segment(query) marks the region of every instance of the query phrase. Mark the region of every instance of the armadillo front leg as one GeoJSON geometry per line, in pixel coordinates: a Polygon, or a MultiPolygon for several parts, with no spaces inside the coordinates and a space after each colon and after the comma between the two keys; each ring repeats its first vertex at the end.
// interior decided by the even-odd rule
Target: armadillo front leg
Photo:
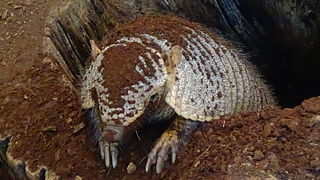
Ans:
{"type": "Polygon", "coordinates": [[[108,169],[111,165],[114,169],[117,165],[117,159],[119,152],[118,150],[119,142],[121,142],[123,134],[124,134],[124,127],[122,126],[115,126],[107,125],[103,124],[97,111],[97,107],[93,107],[89,113],[87,113],[87,118],[93,123],[95,131],[95,138],[98,142],[98,144],[100,151],[101,158],[105,160],[105,165],[108,169]]]}
{"type": "Polygon", "coordinates": [[[200,126],[201,123],[196,121],[184,119],[183,117],[177,117],[170,126],[161,136],[157,141],[155,145],[149,154],[146,166],[146,172],[148,172],[153,164],[157,165],[156,166],[156,172],[159,174],[162,170],[164,166],[164,162],[169,159],[169,154],[171,154],[171,159],[172,163],[174,163],[176,159],[176,157],[179,147],[183,146],[187,141],[189,136],[196,128],[200,126]]]}
{"type": "Polygon", "coordinates": [[[117,165],[117,158],[119,153],[118,149],[119,143],[122,139],[122,137],[124,133],[124,127],[120,126],[104,126],[102,129],[101,136],[99,139],[99,144],[101,156],[102,160],[104,157],[106,167],[109,168],[112,163],[112,167],[115,168],[117,165]]]}

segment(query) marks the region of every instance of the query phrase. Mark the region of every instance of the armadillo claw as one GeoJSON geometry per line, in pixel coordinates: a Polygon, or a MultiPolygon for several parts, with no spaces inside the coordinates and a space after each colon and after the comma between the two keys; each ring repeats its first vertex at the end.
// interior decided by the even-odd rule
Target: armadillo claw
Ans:
{"type": "Polygon", "coordinates": [[[104,142],[103,141],[99,141],[100,152],[101,158],[102,159],[104,159],[104,142]]]}
{"type": "Polygon", "coordinates": [[[112,165],[114,169],[117,165],[117,161],[118,153],[119,153],[117,149],[116,145],[111,145],[110,152],[111,152],[112,164],[112,165]]]}
{"type": "Polygon", "coordinates": [[[156,168],[156,173],[158,174],[163,170],[165,161],[167,161],[170,153],[171,153],[171,162],[174,163],[176,159],[176,155],[178,148],[178,139],[175,133],[169,132],[165,132],[160,138],[149,154],[148,157],[145,170],[147,173],[150,170],[152,165],[155,164],[156,168]]]}
{"type": "Polygon", "coordinates": [[[109,143],[101,141],[99,142],[100,150],[100,154],[102,159],[104,159],[106,168],[109,168],[112,162],[112,166],[114,169],[117,165],[117,159],[119,152],[117,148],[118,148],[118,143],[109,143]]]}
{"type": "Polygon", "coordinates": [[[111,149],[109,147],[111,146],[107,143],[104,147],[104,151],[105,155],[104,154],[105,158],[105,164],[108,169],[110,166],[110,153],[109,149],[111,149]]]}

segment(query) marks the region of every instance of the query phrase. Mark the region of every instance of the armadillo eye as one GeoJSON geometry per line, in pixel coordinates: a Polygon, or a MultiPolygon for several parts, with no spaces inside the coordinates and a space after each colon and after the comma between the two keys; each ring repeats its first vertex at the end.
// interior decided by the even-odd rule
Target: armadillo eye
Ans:
{"type": "Polygon", "coordinates": [[[151,102],[155,102],[158,98],[158,93],[156,93],[150,96],[150,100],[151,102]]]}

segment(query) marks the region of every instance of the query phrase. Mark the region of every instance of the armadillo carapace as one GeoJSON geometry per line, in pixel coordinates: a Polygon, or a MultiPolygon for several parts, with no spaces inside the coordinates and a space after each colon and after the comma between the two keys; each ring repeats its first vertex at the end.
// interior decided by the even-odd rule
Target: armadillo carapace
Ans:
{"type": "Polygon", "coordinates": [[[171,118],[172,122],[169,128],[162,134],[149,154],[146,166],[146,171],[150,170],[151,166],[155,164],[157,173],[161,172],[165,162],[171,155],[171,161],[175,162],[178,149],[182,145],[193,130],[202,122],[211,121],[225,115],[237,112],[261,110],[266,106],[274,103],[271,93],[253,66],[246,60],[246,56],[240,53],[235,46],[198,24],[178,18],[163,16],[147,16],[120,27],[113,33],[113,37],[105,46],[104,50],[99,50],[94,43],[92,47],[94,60],[87,69],[83,81],[81,92],[83,109],[94,108],[98,118],[93,120],[96,127],[96,136],[100,148],[101,156],[105,161],[106,167],[117,166],[118,144],[131,126],[142,125],[149,121],[158,121],[171,118]]]}

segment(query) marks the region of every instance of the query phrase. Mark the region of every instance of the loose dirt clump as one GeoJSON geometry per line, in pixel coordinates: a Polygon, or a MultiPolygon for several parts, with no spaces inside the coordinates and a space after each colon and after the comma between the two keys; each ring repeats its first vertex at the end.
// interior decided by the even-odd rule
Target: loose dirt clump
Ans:
{"type": "MultiPolygon", "coordinates": [[[[231,49],[236,49],[236,47],[222,38],[218,36],[214,33],[209,31],[202,25],[198,23],[185,20],[181,18],[164,15],[156,14],[158,15],[149,15],[142,17],[138,18],[132,22],[126,23],[115,28],[114,32],[104,40],[107,45],[113,44],[123,37],[139,37],[143,39],[140,35],[144,34],[148,34],[159,38],[163,40],[166,40],[174,45],[178,45],[182,47],[187,47],[186,41],[182,37],[187,36],[195,37],[198,35],[190,34],[190,29],[197,31],[201,31],[209,36],[213,39],[227,47],[231,49]]],[[[161,51],[162,47],[161,49],[156,43],[151,41],[147,44],[148,46],[161,51]]],[[[149,41],[143,42],[145,43],[149,41]]]]}
{"type": "Polygon", "coordinates": [[[292,178],[303,179],[320,178],[320,167],[318,163],[320,156],[319,146],[320,140],[320,97],[305,100],[302,105],[291,109],[286,109],[280,110],[276,108],[270,108],[258,113],[247,113],[228,117],[207,125],[195,133],[192,142],[186,146],[180,156],[178,165],[173,170],[175,173],[165,176],[172,179],[177,178],[185,179],[190,178],[204,179],[219,178],[249,178],[258,177],[264,179],[268,177],[274,177],[288,179],[292,178]],[[184,169],[188,169],[188,171],[181,171],[184,169]]]}

